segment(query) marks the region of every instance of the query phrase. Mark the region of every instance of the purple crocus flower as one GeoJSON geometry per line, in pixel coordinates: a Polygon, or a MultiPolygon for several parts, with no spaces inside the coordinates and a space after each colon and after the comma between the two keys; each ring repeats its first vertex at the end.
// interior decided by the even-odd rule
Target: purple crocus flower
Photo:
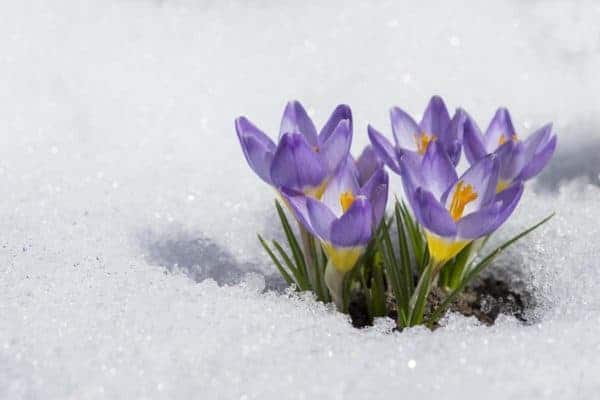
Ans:
{"type": "Polygon", "coordinates": [[[497,190],[499,192],[507,188],[517,181],[527,180],[535,176],[547,165],[555,150],[557,142],[557,136],[552,134],[552,124],[546,124],[524,140],[519,139],[514,128],[508,109],[500,108],[496,112],[484,135],[472,118],[468,116],[464,126],[463,143],[466,157],[471,164],[491,153],[496,153],[498,157],[500,168],[497,190]]]}
{"type": "Polygon", "coordinates": [[[378,155],[392,170],[399,173],[398,158],[403,154],[408,154],[423,156],[430,144],[435,141],[440,143],[454,165],[457,165],[460,159],[462,134],[462,128],[467,114],[459,108],[451,120],[444,102],[440,96],[433,96],[430,101],[419,124],[407,113],[398,107],[394,107],[390,111],[393,135],[395,143],[394,145],[369,124],[368,131],[371,142],[378,155]]]}
{"type": "Polygon", "coordinates": [[[354,162],[356,169],[358,182],[360,185],[364,185],[376,171],[383,167],[383,162],[379,158],[371,145],[365,147],[360,155],[354,162]]]}
{"type": "Polygon", "coordinates": [[[416,218],[425,229],[430,255],[435,262],[440,264],[453,257],[469,243],[474,240],[488,235],[498,228],[511,214],[517,205],[523,190],[523,184],[519,182],[499,194],[496,191],[500,167],[498,157],[494,154],[483,157],[475,163],[459,178],[448,156],[438,143],[433,142],[429,147],[421,161],[406,157],[400,159],[404,190],[416,218]]]}
{"type": "Polygon", "coordinates": [[[361,187],[357,179],[358,173],[350,157],[327,186],[320,200],[292,189],[282,188],[282,195],[302,225],[319,240],[330,261],[336,269],[344,273],[350,270],[364,251],[374,232],[384,214],[388,195],[388,175],[381,167],[374,171],[369,179],[361,187]]]}
{"type": "Polygon", "coordinates": [[[286,106],[280,126],[279,141],[277,145],[263,132],[243,116],[236,119],[235,125],[239,140],[248,164],[262,180],[278,189],[285,187],[319,198],[322,194],[327,183],[337,172],[348,156],[352,138],[352,116],[350,108],[345,105],[337,106],[327,122],[318,134],[312,121],[299,101],[291,101],[286,106]]]}

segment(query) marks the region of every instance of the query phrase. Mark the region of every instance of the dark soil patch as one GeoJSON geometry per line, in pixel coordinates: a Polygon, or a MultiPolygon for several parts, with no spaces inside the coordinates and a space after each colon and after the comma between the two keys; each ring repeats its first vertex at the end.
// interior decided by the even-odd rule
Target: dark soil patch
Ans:
{"type": "MultiPolygon", "coordinates": [[[[525,311],[532,303],[532,295],[524,290],[514,289],[505,281],[494,277],[489,276],[478,280],[473,285],[467,288],[449,307],[449,311],[456,312],[468,317],[475,316],[482,324],[493,325],[500,314],[509,315],[524,323],[528,323],[525,311]]],[[[364,295],[359,292],[353,292],[349,306],[349,313],[354,327],[360,328],[372,325],[372,319],[369,315],[364,295]]],[[[430,294],[428,301],[429,306],[426,314],[430,313],[432,309],[438,306],[446,295],[441,288],[435,287],[430,294]]],[[[390,312],[389,317],[395,319],[395,310],[390,312]]],[[[432,328],[437,330],[439,324],[432,328]]]]}

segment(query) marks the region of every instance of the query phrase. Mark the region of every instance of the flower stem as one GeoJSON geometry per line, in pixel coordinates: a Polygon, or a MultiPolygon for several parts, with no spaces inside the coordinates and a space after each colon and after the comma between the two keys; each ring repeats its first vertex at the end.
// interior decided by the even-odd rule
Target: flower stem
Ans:
{"type": "Polygon", "coordinates": [[[343,287],[345,272],[340,271],[333,265],[331,261],[328,261],[325,269],[324,280],[331,295],[333,301],[337,307],[338,311],[343,312],[343,287]]]}

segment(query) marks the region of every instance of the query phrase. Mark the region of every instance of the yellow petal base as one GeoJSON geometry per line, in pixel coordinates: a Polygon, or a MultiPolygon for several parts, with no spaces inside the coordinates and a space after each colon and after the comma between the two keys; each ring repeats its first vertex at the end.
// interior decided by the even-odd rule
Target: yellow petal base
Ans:
{"type": "Polygon", "coordinates": [[[364,247],[334,247],[331,243],[323,242],[322,246],[331,264],[339,271],[344,273],[349,271],[353,268],[357,261],[364,251],[364,247]]]}
{"type": "Polygon", "coordinates": [[[428,232],[426,232],[426,237],[430,254],[430,255],[436,262],[441,263],[446,261],[456,256],[470,241],[466,240],[448,240],[428,232]]]}

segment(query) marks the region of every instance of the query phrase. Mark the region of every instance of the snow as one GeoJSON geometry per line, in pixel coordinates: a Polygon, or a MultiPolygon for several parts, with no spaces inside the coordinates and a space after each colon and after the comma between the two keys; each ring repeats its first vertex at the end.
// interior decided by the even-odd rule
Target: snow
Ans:
{"type": "Polygon", "coordinates": [[[240,399],[435,398],[593,398],[600,389],[600,295],[596,286],[600,278],[599,214],[600,86],[600,7],[594,2],[414,2],[328,2],[50,1],[3,2],[0,6],[0,395],[0,399],[120,399],[223,398],[240,399]],[[247,167],[234,134],[233,119],[243,113],[274,135],[285,101],[296,97],[305,103],[320,124],[340,101],[352,105],[355,117],[355,154],[366,142],[367,121],[389,134],[387,109],[394,104],[420,114],[431,94],[441,94],[451,107],[463,106],[484,125],[498,105],[509,106],[520,133],[552,120],[559,134],[559,152],[547,172],[531,184],[514,218],[495,238],[501,240],[556,210],[556,218],[505,254],[493,269],[532,289],[536,302],[530,326],[502,316],[494,327],[479,326],[474,320],[451,314],[445,328],[431,333],[421,327],[394,334],[389,320],[379,320],[374,328],[355,330],[342,315],[304,295],[299,297],[283,291],[281,281],[256,241],[256,231],[270,237],[279,235],[272,206],[273,194],[247,167]]]}

